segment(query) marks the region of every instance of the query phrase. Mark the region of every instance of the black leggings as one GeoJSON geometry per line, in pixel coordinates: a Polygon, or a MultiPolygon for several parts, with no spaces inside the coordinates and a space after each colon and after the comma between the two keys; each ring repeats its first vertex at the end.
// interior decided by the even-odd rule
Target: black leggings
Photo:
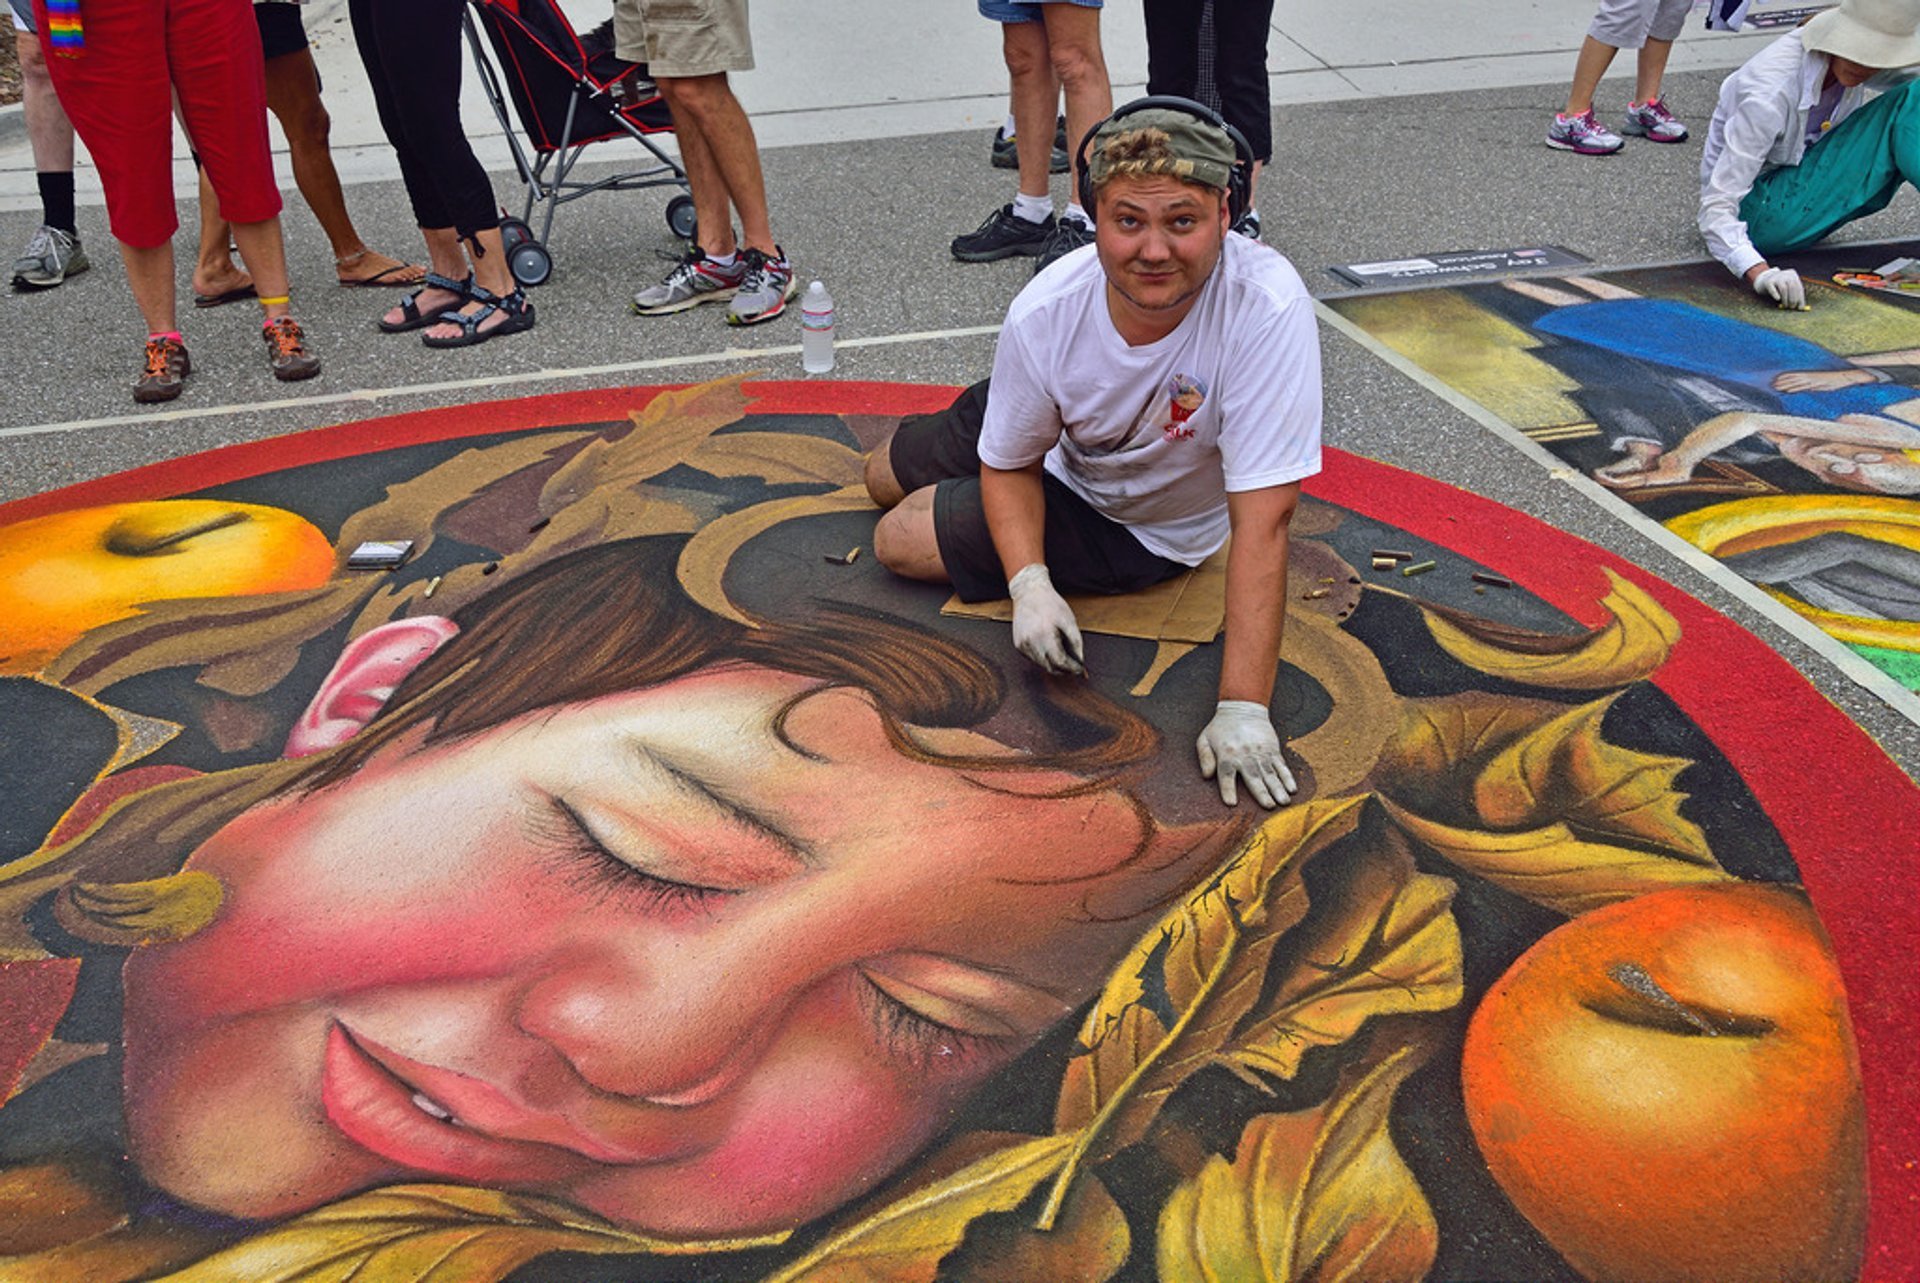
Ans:
{"type": "MultiPolygon", "coordinates": [[[[1245,135],[1255,159],[1263,163],[1272,160],[1271,102],[1266,66],[1269,29],[1275,0],[1212,0],[1214,79],[1223,118],[1245,135]]],[[[1203,5],[1200,0],[1144,0],[1149,59],[1147,92],[1198,98],[1201,59],[1200,40],[1203,5]]]]}
{"type": "Polygon", "coordinates": [[[454,228],[463,240],[498,225],[499,213],[488,176],[474,154],[460,121],[459,104],[463,50],[461,27],[463,0],[349,0],[349,15],[360,56],[370,82],[381,125],[395,150],[417,222],[422,229],[454,228]]]}

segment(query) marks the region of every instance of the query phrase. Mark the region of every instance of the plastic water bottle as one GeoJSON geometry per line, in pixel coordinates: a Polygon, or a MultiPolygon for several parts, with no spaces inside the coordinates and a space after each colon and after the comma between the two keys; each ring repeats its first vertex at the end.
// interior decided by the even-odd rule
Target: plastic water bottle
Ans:
{"type": "Polygon", "coordinates": [[[832,371],[835,362],[833,349],[835,325],[833,300],[820,280],[813,280],[802,298],[802,363],[804,371],[812,375],[832,371]]]}

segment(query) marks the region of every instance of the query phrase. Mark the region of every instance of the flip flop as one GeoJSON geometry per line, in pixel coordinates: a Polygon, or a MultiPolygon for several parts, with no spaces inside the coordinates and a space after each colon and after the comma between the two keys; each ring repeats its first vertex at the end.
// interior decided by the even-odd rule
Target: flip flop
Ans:
{"type": "Polygon", "coordinates": [[[194,293],[194,307],[199,308],[211,308],[234,302],[257,298],[257,289],[252,283],[215,294],[194,293]]]}
{"type": "Polygon", "coordinates": [[[396,284],[417,284],[422,278],[396,279],[396,274],[419,270],[415,265],[401,262],[368,277],[356,279],[337,278],[338,286],[350,288],[375,287],[389,287],[396,284]]]}

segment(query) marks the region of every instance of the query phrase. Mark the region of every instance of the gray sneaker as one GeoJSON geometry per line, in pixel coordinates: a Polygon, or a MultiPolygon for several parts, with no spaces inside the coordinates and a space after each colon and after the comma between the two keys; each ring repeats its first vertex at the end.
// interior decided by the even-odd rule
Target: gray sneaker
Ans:
{"type": "Polygon", "coordinates": [[[799,288],[790,264],[778,246],[771,258],[758,250],[748,249],[742,253],[745,273],[729,305],[728,323],[732,325],[749,325],[771,320],[782,313],[787,303],[797,295],[799,288]]]}
{"type": "Polygon", "coordinates": [[[706,255],[699,246],[694,245],[661,283],[645,288],[634,295],[631,310],[638,315],[663,315],[689,309],[703,303],[725,301],[734,297],[747,274],[746,255],[738,255],[732,264],[722,265],[706,255]]]}
{"type": "Polygon", "coordinates": [[[1665,143],[1682,143],[1690,136],[1687,127],[1674,116],[1660,97],[1641,105],[1629,105],[1622,133],[1647,138],[1651,141],[1665,143]]]}
{"type": "Polygon", "coordinates": [[[35,233],[12,268],[12,286],[17,291],[45,290],[59,286],[66,278],[87,270],[90,265],[77,235],[43,224],[35,233]]]}

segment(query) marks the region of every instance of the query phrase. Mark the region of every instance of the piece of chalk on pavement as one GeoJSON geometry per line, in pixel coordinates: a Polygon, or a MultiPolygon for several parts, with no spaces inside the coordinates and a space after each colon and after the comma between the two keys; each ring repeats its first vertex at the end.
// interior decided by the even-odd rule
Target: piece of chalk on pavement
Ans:
{"type": "Polygon", "coordinates": [[[1403,577],[1424,573],[1434,568],[1437,563],[1433,560],[1426,560],[1402,567],[1400,572],[1403,577]]]}

